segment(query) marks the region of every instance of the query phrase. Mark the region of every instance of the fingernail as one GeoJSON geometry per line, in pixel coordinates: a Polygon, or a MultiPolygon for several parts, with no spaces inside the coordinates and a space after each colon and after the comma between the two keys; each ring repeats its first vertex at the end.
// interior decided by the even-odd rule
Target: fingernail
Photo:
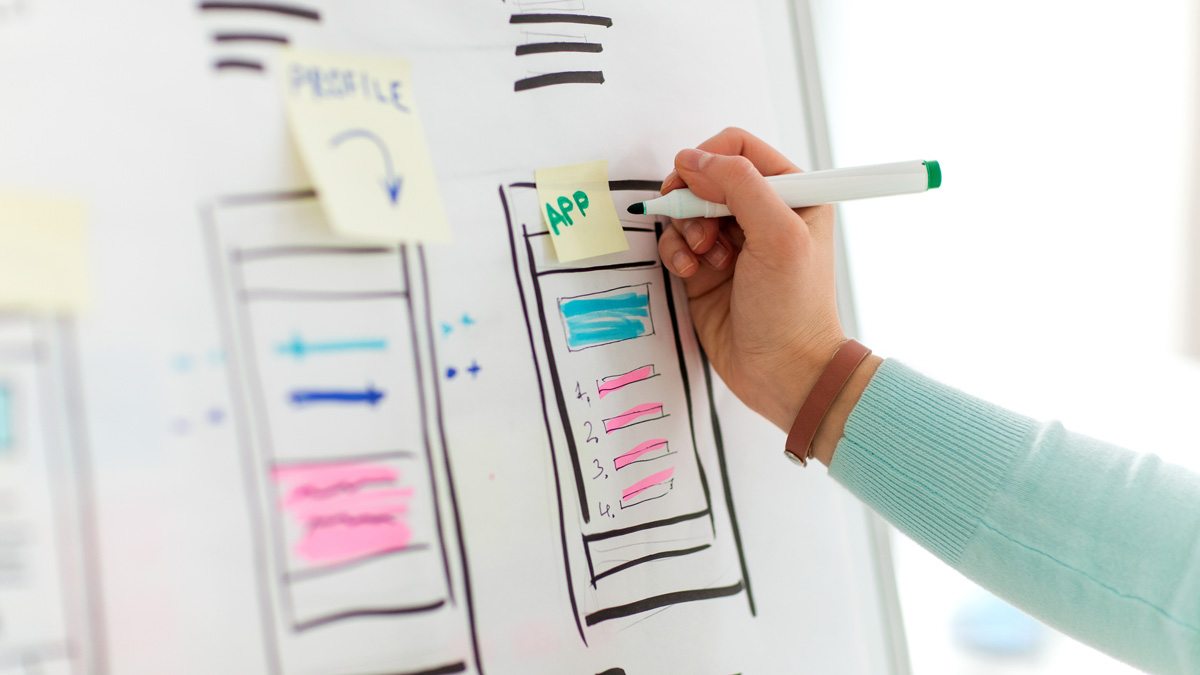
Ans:
{"type": "Polygon", "coordinates": [[[672,170],[667,176],[664,180],[660,189],[660,193],[665,193],[668,187],[674,182],[677,177],[676,171],[672,170]]]}
{"type": "Polygon", "coordinates": [[[685,149],[678,154],[677,159],[678,164],[683,168],[692,171],[701,171],[711,158],[711,154],[695,149],[685,149]]]}
{"type": "Polygon", "coordinates": [[[692,258],[688,253],[679,250],[673,257],[672,262],[677,274],[682,276],[689,271],[695,264],[692,258]]]}
{"type": "Polygon", "coordinates": [[[717,240],[709,251],[703,255],[705,261],[714,268],[719,269],[725,263],[729,256],[729,250],[721,240],[717,240]]]}
{"type": "Polygon", "coordinates": [[[686,240],[691,250],[695,251],[699,245],[704,241],[704,233],[703,226],[697,221],[694,220],[685,227],[684,234],[686,240]]]}

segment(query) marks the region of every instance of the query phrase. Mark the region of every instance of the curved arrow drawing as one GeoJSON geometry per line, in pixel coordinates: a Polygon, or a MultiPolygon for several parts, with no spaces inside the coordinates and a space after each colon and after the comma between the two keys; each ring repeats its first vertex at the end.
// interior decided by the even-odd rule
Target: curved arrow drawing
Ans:
{"type": "Polygon", "coordinates": [[[335,148],[344,142],[353,138],[363,138],[372,142],[378,147],[382,155],[385,167],[385,177],[382,183],[393,205],[397,203],[403,179],[396,175],[386,143],[377,134],[365,129],[352,129],[334,136],[330,144],[335,148]]]}

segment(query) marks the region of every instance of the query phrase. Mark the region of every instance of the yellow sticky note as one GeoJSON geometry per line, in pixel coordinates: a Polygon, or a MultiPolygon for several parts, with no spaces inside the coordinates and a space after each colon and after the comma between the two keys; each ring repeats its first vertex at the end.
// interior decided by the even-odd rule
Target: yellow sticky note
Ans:
{"type": "Polygon", "coordinates": [[[338,54],[286,51],[280,70],[291,130],[333,230],[347,237],[367,240],[449,242],[450,233],[414,97],[409,63],[405,61],[338,54]]]}
{"type": "Polygon", "coordinates": [[[80,202],[6,193],[0,193],[0,308],[10,308],[59,311],[73,311],[85,307],[91,300],[88,264],[85,208],[80,202]]]}
{"type": "Polygon", "coordinates": [[[551,233],[551,237],[559,262],[566,262],[628,250],[629,246],[614,206],[609,188],[606,159],[536,171],[536,184],[544,220],[551,233]]]}

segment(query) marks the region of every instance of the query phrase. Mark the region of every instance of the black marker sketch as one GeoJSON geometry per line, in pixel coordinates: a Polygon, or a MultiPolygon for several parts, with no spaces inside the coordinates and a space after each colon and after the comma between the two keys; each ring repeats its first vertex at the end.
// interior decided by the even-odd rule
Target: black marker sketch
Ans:
{"type": "Polygon", "coordinates": [[[243,195],[218,200],[203,212],[234,390],[235,410],[251,515],[256,528],[259,599],[271,673],[308,672],[317,662],[325,673],[358,673],[369,663],[373,671],[428,673],[481,672],[465,549],[437,392],[423,254],[414,247],[345,245],[331,234],[311,190],[269,195],[243,195]]]}
{"type": "MultiPolygon", "coordinates": [[[[683,603],[744,594],[751,616],[755,611],[733,505],[708,370],[687,316],[679,314],[670,275],[657,259],[656,243],[662,227],[647,218],[624,227],[631,249],[589,265],[561,264],[555,260],[532,183],[501,185],[499,192],[509,228],[511,252],[543,403],[543,417],[551,449],[569,598],[581,638],[589,642],[588,627],[683,603]],[[702,377],[706,387],[692,387],[702,377]]],[[[624,190],[658,190],[657,181],[613,181],[624,190]]],[[[730,605],[720,602],[713,611],[728,611],[730,605]]]]}
{"type": "MultiPolygon", "coordinates": [[[[554,68],[551,73],[544,70],[530,71],[530,75],[516,80],[514,84],[514,92],[520,92],[558,85],[575,84],[603,84],[605,80],[602,70],[584,70],[561,68],[568,63],[560,60],[565,57],[553,55],[576,54],[599,54],[603,52],[603,45],[590,39],[586,29],[606,29],[614,25],[610,17],[578,13],[534,11],[513,13],[510,17],[509,24],[521,26],[524,43],[515,47],[515,57],[534,57],[521,60],[532,67],[554,68]],[[541,64],[561,64],[556,68],[541,64]]],[[[545,10],[545,3],[539,8],[545,10]]]]}
{"type": "Polygon", "coordinates": [[[68,320],[20,314],[0,314],[0,671],[27,673],[107,673],[108,669],[91,462],[85,449],[73,326],[68,320]]]}
{"type": "Polygon", "coordinates": [[[321,20],[320,12],[315,9],[300,5],[277,3],[249,2],[225,2],[205,1],[198,3],[197,8],[210,21],[220,27],[211,34],[211,39],[221,55],[213,61],[212,66],[217,73],[231,73],[235,72],[264,73],[268,68],[268,57],[276,50],[290,45],[293,41],[290,32],[295,31],[305,24],[319,24],[321,20]],[[228,21],[246,21],[238,28],[229,28],[228,21]],[[225,55],[230,48],[239,53],[225,55]],[[268,25],[268,29],[261,29],[264,23],[268,25]]]}

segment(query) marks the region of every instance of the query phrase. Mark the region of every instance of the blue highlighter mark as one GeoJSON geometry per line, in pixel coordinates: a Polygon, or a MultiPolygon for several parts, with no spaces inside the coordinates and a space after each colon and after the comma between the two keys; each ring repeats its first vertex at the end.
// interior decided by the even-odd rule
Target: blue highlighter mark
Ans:
{"type": "Polygon", "coordinates": [[[0,455],[10,450],[13,445],[13,435],[12,431],[13,423],[12,397],[8,388],[0,386],[0,455]]]}
{"type": "Polygon", "coordinates": [[[296,390],[291,393],[290,398],[293,404],[300,406],[315,404],[363,404],[374,406],[385,396],[385,392],[375,389],[371,384],[364,390],[296,390]]]}
{"type": "Polygon", "coordinates": [[[599,293],[559,299],[559,307],[566,326],[568,348],[573,351],[652,335],[654,331],[649,304],[649,283],[638,286],[627,286],[599,293]]]}
{"type": "Polygon", "coordinates": [[[387,349],[387,340],[378,338],[332,341],[306,341],[299,335],[295,335],[290,341],[277,345],[276,349],[277,353],[287,356],[292,356],[299,360],[309,355],[361,351],[382,351],[387,349]]]}

